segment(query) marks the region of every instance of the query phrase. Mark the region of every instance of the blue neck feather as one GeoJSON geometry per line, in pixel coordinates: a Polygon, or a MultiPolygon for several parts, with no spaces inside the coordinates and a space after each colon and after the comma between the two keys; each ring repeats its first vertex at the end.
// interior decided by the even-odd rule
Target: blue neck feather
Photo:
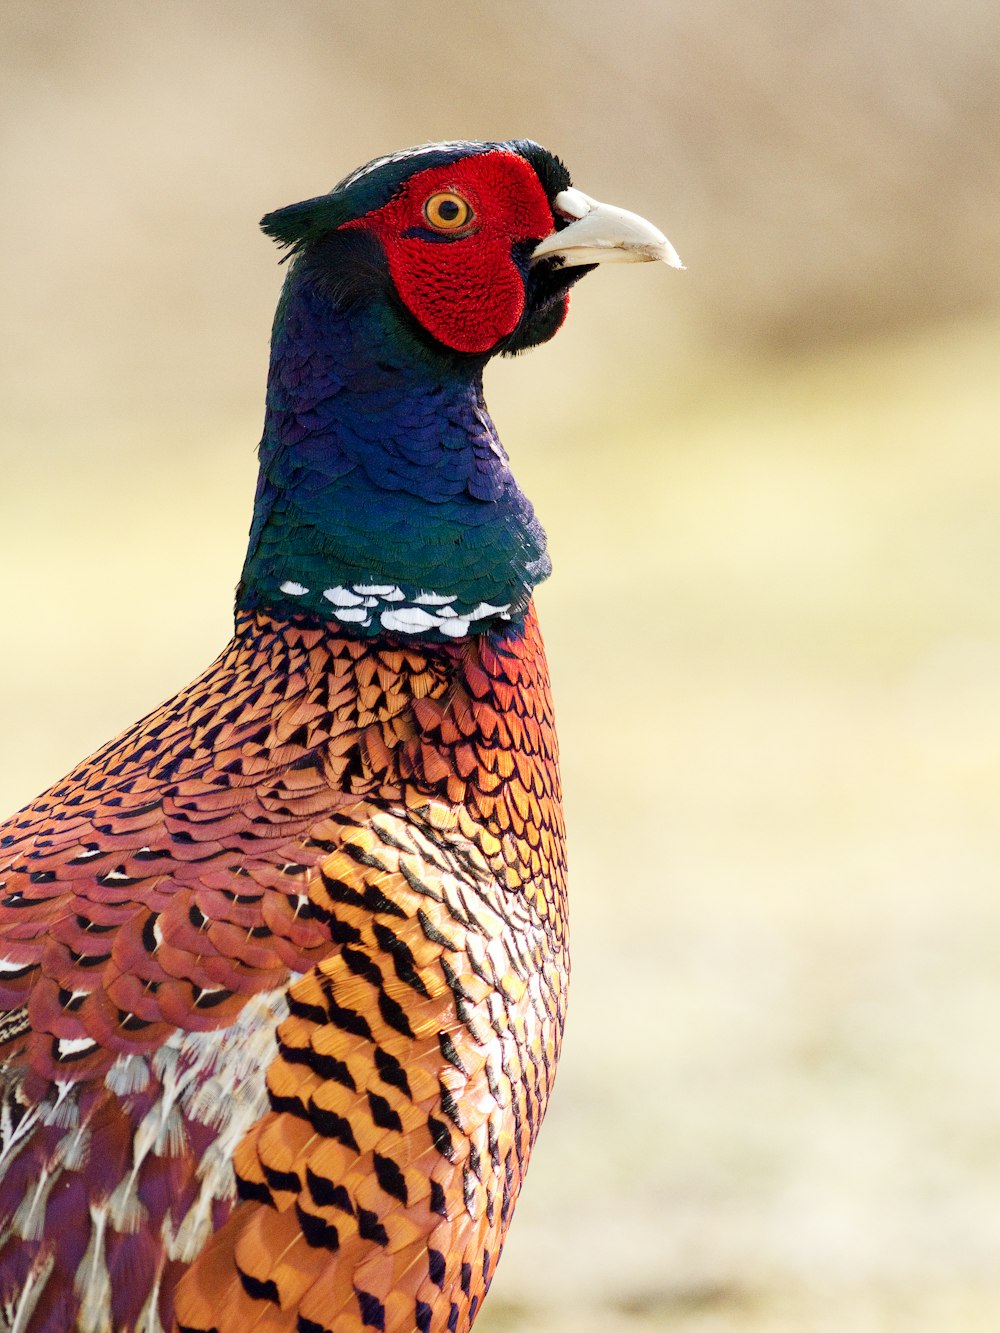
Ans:
{"type": "Polygon", "coordinates": [[[237,599],[238,608],[303,613],[329,620],[356,634],[413,633],[424,639],[448,639],[493,628],[524,613],[533,587],[550,572],[543,530],[514,478],[482,398],[481,363],[465,365],[420,343],[387,306],[376,302],[342,311],[307,271],[291,271],[275,319],[258,485],[248,551],[237,599]]]}

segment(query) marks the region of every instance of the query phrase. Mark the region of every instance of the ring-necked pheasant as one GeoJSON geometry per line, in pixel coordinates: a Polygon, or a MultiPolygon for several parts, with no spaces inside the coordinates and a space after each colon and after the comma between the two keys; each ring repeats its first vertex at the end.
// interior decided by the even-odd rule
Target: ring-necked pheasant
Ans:
{"type": "Polygon", "coordinates": [[[293,257],[274,325],[259,481],[232,642],[200,678],[87,760],[0,829],[0,1329],[53,1333],[152,1330],[451,1330],[468,1330],[488,1288],[552,1083],[563,1023],[567,970],[563,832],[552,705],[531,590],[550,572],[543,531],[513,477],[482,400],[481,373],[488,358],[547,341],[563,322],[571,283],[601,260],[677,259],[655,227],[574,190],[563,164],[533,142],[432,144],[373,161],[324,196],[270,213],[261,224],[293,257]]]}

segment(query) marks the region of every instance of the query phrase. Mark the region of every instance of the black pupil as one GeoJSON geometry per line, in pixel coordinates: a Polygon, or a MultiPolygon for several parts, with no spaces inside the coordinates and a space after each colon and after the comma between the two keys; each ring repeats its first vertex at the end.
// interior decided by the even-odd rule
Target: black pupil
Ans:
{"type": "Polygon", "coordinates": [[[458,202],[449,198],[440,202],[437,210],[439,218],[443,221],[448,222],[454,221],[460,215],[460,206],[458,202]]]}

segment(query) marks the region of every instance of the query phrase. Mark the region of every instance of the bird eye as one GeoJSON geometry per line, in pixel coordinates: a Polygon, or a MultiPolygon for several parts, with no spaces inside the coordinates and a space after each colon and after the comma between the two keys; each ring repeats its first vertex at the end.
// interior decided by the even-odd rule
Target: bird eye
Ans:
{"type": "Polygon", "coordinates": [[[460,195],[452,191],[437,192],[429,197],[424,204],[423,209],[424,218],[430,226],[437,230],[446,231],[454,231],[464,227],[473,219],[473,210],[467,201],[460,195]]]}

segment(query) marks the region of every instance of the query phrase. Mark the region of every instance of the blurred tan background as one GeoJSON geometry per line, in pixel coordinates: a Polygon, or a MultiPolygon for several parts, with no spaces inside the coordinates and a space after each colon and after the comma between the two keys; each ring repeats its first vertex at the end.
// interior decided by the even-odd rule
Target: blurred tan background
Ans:
{"type": "Polygon", "coordinates": [[[255,222],[265,210],[321,191],[373,154],[430,138],[532,136],[564,156],[581,189],[651,216],[677,244],[689,270],[616,269],[586,279],[553,346],[491,370],[487,395],[519,473],[549,529],[557,573],[540,595],[560,714],[572,846],[576,970],[570,1028],[559,1085],[481,1329],[486,1333],[995,1330],[1000,1324],[1000,429],[1000,10],[994,0],[759,0],[623,0],[438,6],[258,0],[5,0],[0,11],[0,188],[3,204],[0,344],[0,799],[10,810],[198,671],[225,642],[250,510],[270,322],[281,273],[255,222]]]}

